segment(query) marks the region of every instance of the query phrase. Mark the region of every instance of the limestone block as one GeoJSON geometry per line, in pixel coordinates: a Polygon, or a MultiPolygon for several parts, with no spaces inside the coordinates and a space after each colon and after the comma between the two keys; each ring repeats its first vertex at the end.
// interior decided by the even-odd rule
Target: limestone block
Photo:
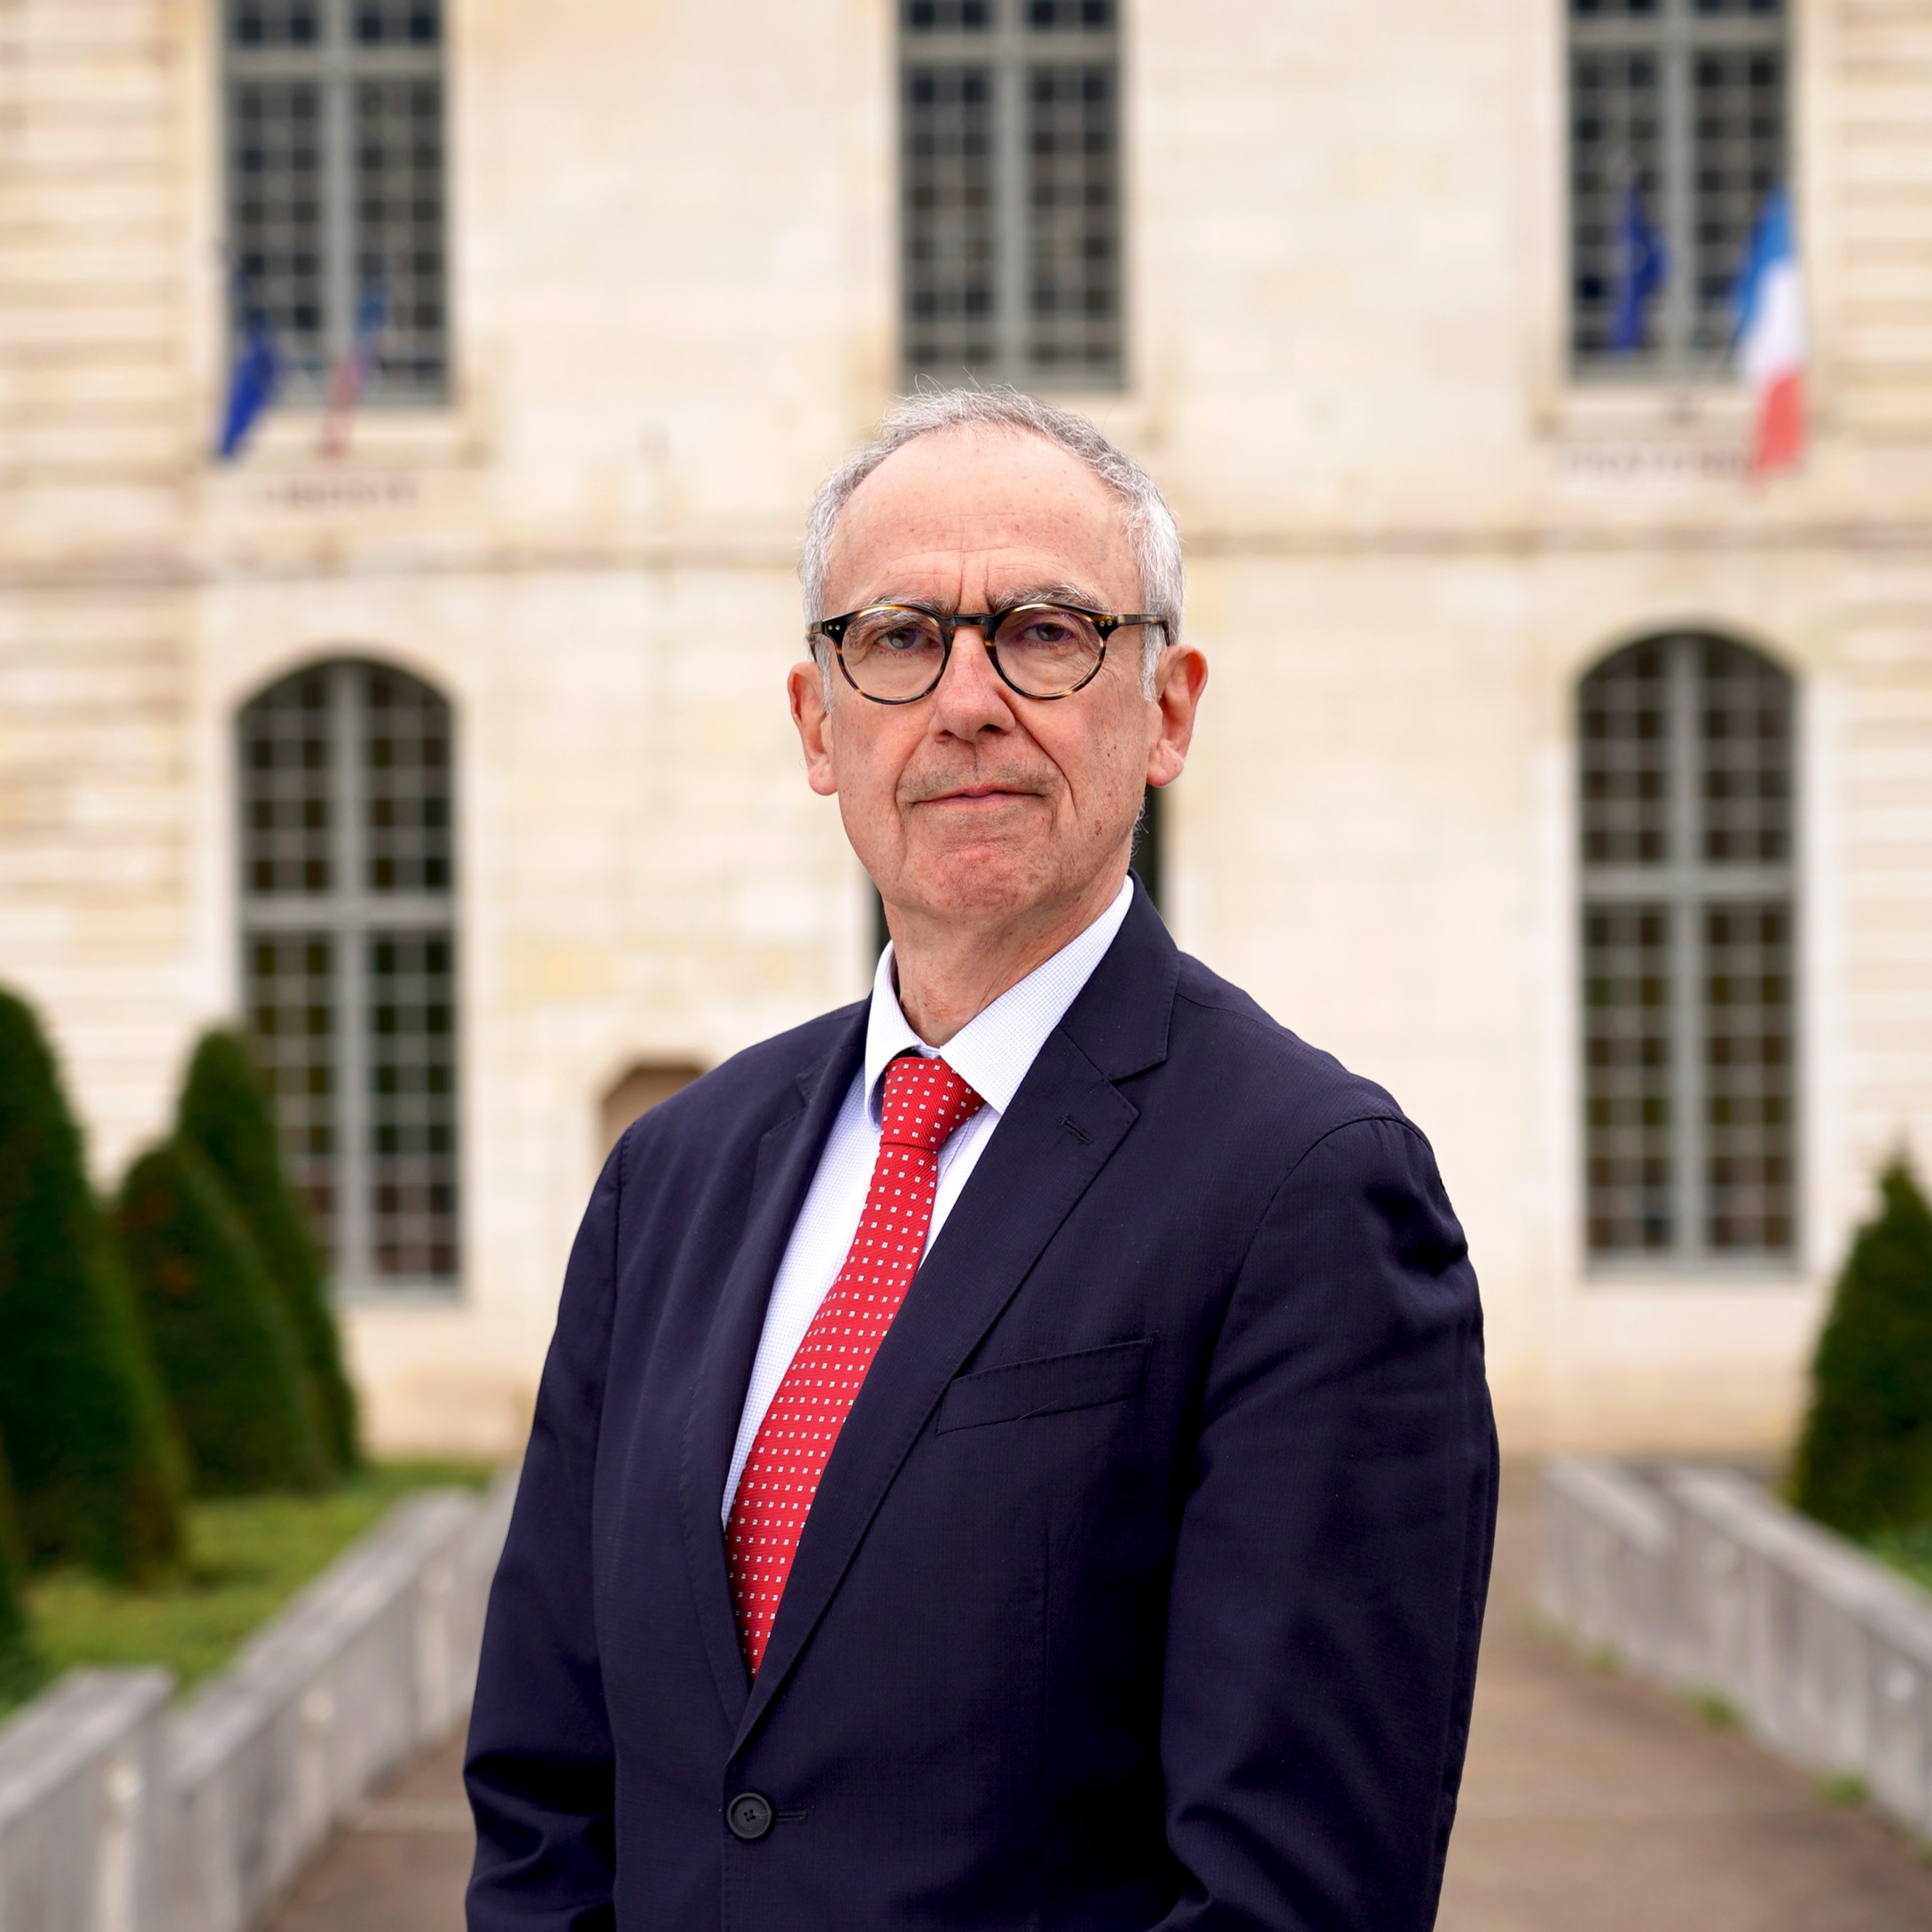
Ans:
{"type": "Polygon", "coordinates": [[[1761,1743],[1818,1773],[1858,1775],[1880,1807],[1912,1831],[1932,1831],[1932,1597],[1842,1538],[1794,1514],[1756,1483],[1731,1468],[1675,1466],[1652,1482],[1615,1465],[1565,1459],[1547,1467],[1543,1488],[1544,1612],[1576,1643],[1615,1647],[1620,1660],[1660,1682],[1723,1696],[1761,1743]]]}
{"type": "Polygon", "coordinates": [[[434,1492],[407,1503],[312,1585],[174,1721],[169,1740],[171,1779],[180,1819],[173,1920],[179,1932],[244,1932],[345,1815],[375,1784],[448,1733],[469,1703],[487,1576],[500,1546],[508,1508],[500,1489],[485,1507],[456,1492],[434,1492]]]}
{"type": "Polygon", "coordinates": [[[167,1868],[172,1834],[164,1733],[171,1680],[167,1671],[84,1671],[72,1673],[0,1730],[0,1925],[8,1932],[168,1932],[167,1868]]]}
{"type": "Polygon", "coordinates": [[[1570,1458],[1551,1463],[1544,1478],[1539,1602],[1543,1615],[1586,1648],[1606,1650],[1639,1669],[1668,1675],[1675,1629],[1669,1599],[1675,1537],[1669,1513],[1651,1488],[1609,1461],[1570,1458]]]}

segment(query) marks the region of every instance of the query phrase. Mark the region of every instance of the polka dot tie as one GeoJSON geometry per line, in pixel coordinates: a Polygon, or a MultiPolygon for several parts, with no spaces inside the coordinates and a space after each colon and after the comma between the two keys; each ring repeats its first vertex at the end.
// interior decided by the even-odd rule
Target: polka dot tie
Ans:
{"type": "Polygon", "coordinates": [[[876,1351],[904,1298],[923,1253],[936,1193],[939,1146],[984,1103],[943,1060],[904,1055],[889,1062],[884,1076],[881,1139],[864,1210],[843,1265],[811,1321],[761,1422],[732,1503],[727,1530],[727,1558],[743,1648],[753,1675],[758,1670],[821,1474],[876,1351]]]}

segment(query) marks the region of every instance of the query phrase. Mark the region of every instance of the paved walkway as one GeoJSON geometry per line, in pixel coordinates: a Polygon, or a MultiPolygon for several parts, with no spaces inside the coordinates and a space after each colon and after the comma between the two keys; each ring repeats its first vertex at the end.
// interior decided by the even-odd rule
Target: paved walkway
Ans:
{"type": "Polygon", "coordinates": [[[1932,1927],[1932,1868],[1862,1808],[1826,1805],[1805,1777],[1769,1758],[1740,1737],[1717,1733],[1665,1695],[1595,1670],[1529,1628],[1535,1555],[1535,1473],[1524,1467],[1507,1475],[1462,1805],[1452,1843],[1437,1932],[1928,1932],[1932,1927]]]}
{"type": "MultiPolygon", "coordinates": [[[[1534,1477],[1524,1469],[1507,1479],[1470,1758],[1438,1932],[1932,1932],[1932,1868],[1864,1810],[1824,1804],[1807,1780],[1643,1686],[1600,1673],[1529,1630],[1529,1592],[1534,1558],[1534,1477]]],[[[471,1847],[452,1746],[372,1803],[295,1888],[271,1932],[462,1932],[461,1897],[471,1847]]]]}

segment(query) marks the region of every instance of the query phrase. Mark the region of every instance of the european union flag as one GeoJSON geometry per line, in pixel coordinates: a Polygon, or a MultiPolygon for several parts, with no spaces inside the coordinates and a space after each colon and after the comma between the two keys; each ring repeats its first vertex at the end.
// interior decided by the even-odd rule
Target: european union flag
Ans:
{"type": "Polygon", "coordinates": [[[259,310],[249,317],[246,337],[234,365],[218,448],[219,458],[231,461],[239,453],[257,418],[274,398],[279,381],[280,360],[271,322],[259,310]]]}
{"type": "Polygon", "coordinates": [[[1616,303],[1609,337],[1609,347],[1617,351],[1635,351],[1645,347],[1647,311],[1668,276],[1670,262],[1668,247],[1646,215],[1640,187],[1633,178],[1625,188],[1616,245],[1616,303]]]}

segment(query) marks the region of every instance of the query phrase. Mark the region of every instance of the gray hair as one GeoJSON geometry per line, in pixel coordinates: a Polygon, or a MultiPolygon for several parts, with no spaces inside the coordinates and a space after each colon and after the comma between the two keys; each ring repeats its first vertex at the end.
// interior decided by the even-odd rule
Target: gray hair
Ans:
{"type": "MultiPolygon", "coordinates": [[[[1120,501],[1138,576],[1141,608],[1163,621],[1165,630],[1146,630],[1142,669],[1143,689],[1151,696],[1154,667],[1165,645],[1179,638],[1185,589],[1181,541],[1176,520],[1159,488],[1142,467],[1109,441],[1090,420],[1005,386],[926,391],[901,399],[886,416],[876,436],[854,453],[822,485],[810,508],[802,547],[800,575],[808,622],[829,614],[823,607],[830,546],[838,520],[860,484],[894,452],[924,435],[983,426],[1036,435],[1064,450],[1089,469],[1120,501]]],[[[821,669],[828,669],[822,640],[815,640],[821,669]]]]}

